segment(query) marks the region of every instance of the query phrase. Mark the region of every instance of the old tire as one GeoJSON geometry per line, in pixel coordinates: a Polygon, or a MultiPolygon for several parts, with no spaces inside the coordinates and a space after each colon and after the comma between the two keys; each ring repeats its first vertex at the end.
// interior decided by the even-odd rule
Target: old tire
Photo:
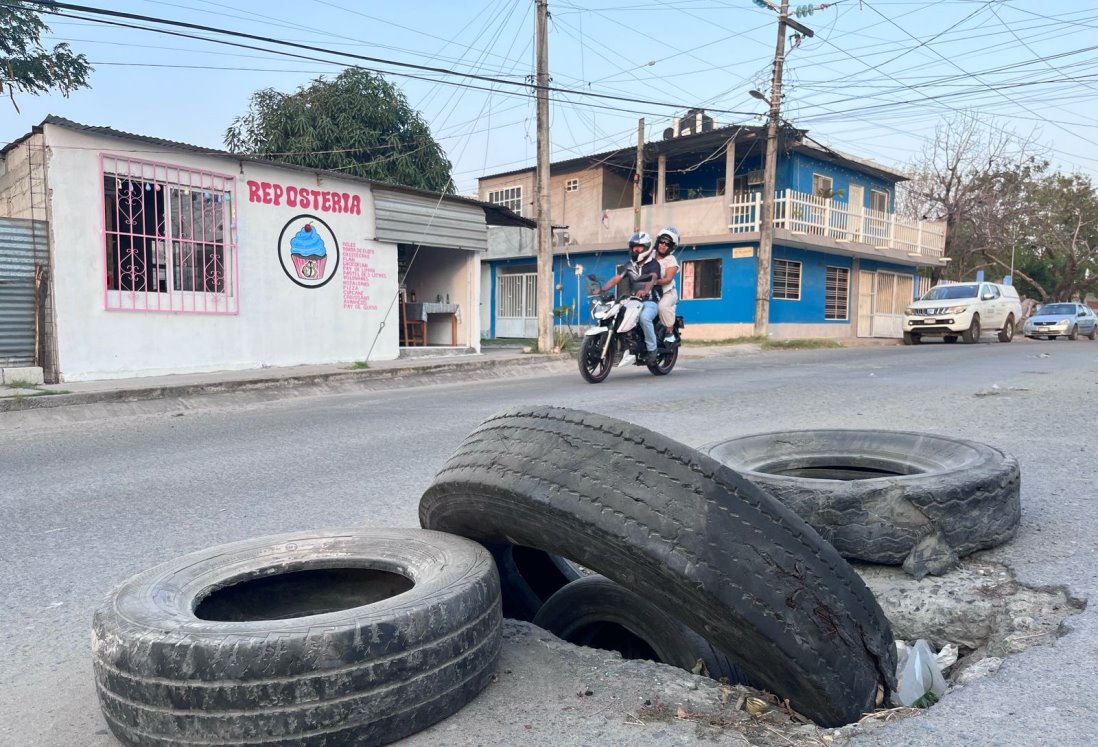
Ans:
{"type": "Polygon", "coordinates": [[[492,676],[502,640],[498,579],[488,551],[462,538],[420,530],[355,530],[287,534],[233,543],[187,555],[133,577],[111,592],[93,617],[93,666],[101,707],[111,730],[124,744],[161,746],[230,744],[377,745],[400,739],[452,714],[479,693],[492,676]]]}
{"type": "Polygon", "coordinates": [[[1077,325],[1073,325],[1068,334],[1066,339],[1073,341],[1077,339],[1078,335],[1078,330],[1077,325]]]}
{"type": "Polygon", "coordinates": [[[1008,317],[1003,327],[998,334],[998,341],[1004,343],[1008,343],[1012,341],[1015,329],[1015,324],[1013,314],[1007,316],[1008,317]]]}
{"type": "Polygon", "coordinates": [[[939,574],[956,564],[957,558],[1001,544],[1013,536],[1020,518],[1020,471],[1017,459],[983,443],[924,433],[872,430],[809,430],[765,433],[734,438],[704,446],[701,450],[744,475],[804,518],[846,558],[884,564],[900,564],[918,579],[929,573],[939,574]]]}
{"type": "Polygon", "coordinates": [[[483,541],[511,541],[566,557],[629,588],[701,634],[719,650],[734,652],[744,673],[761,686],[791,701],[793,709],[829,727],[852,722],[876,706],[879,685],[886,699],[895,685],[895,648],[890,627],[873,595],[838,553],[794,513],[731,470],[703,454],[637,425],[560,407],[515,408],[485,421],[465,439],[420,499],[420,524],[483,541]]]}
{"type": "Polygon", "coordinates": [[[981,324],[979,314],[974,314],[970,324],[969,328],[962,333],[962,337],[965,343],[972,344],[979,342],[981,331],[981,324]]]}
{"type": "Polygon", "coordinates": [[[495,560],[500,579],[503,617],[530,622],[545,602],[567,584],[580,578],[582,574],[575,566],[565,559],[542,550],[503,543],[486,543],[487,547],[495,560]]]}
{"type": "Polygon", "coordinates": [[[725,679],[732,684],[748,684],[748,679],[731,660],[686,626],[635,593],[600,575],[591,575],[568,583],[549,598],[533,618],[533,623],[551,632],[559,638],[578,645],[617,651],[626,659],[648,659],[718,679],[725,679]]]}

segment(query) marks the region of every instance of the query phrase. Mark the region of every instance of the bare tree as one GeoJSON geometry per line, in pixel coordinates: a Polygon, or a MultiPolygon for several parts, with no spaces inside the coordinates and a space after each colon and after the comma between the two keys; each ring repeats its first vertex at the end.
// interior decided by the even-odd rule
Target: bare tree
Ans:
{"type": "MultiPolygon", "coordinates": [[[[945,221],[947,229],[945,254],[952,262],[945,270],[951,278],[958,279],[990,263],[984,252],[988,246],[987,223],[995,210],[1015,211],[1018,205],[1011,204],[1010,191],[1003,189],[1007,184],[1045,168],[1045,162],[1039,158],[1033,135],[1022,137],[992,125],[984,124],[974,113],[963,113],[938,125],[933,139],[924,146],[923,152],[909,168],[913,179],[901,185],[898,203],[899,210],[910,218],[945,221]]],[[[932,279],[936,282],[944,277],[942,268],[935,268],[932,279]]]]}

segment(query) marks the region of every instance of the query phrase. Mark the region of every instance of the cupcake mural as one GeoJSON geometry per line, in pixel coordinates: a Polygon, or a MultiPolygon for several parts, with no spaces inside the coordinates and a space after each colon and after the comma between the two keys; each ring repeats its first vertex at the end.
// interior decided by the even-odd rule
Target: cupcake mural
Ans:
{"type": "Polygon", "coordinates": [[[296,216],[284,225],[279,238],[278,250],[280,262],[288,278],[299,286],[306,288],[318,288],[328,283],[336,274],[340,261],[340,251],[339,244],[330,227],[317,216],[304,214],[296,216]]]}
{"type": "Polygon", "coordinates": [[[293,237],[290,242],[290,252],[292,261],[299,278],[311,281],[321,280],[324,275],[324,270],[327,258],[327,253],[323,240],[314,229],[311,223],[306,223],[293,237]]]}

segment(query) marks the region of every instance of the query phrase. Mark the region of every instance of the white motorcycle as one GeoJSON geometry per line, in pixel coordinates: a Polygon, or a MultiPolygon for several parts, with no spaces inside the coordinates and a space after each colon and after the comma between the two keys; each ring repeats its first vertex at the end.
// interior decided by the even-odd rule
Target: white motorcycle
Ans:
{"type": "Polygon", "coordinates": [[[603,294],[595,297],[591,311],[594,323],[585,333],[578,360],[579,370],[584,379],[590,383],[599,383],[605,380],[615,365],[645,365],[654,376],[669,375],[676,363],[684,324],[682,316],[676,316],[672,332],[676,341],[668,343],[664,339],[669,333],[658,319],[654,322],[657,341],[657,358],[654,364],[645,364],[646,350],[643,332],[638,323],[643,301],[633,294],[621,300],[612,294],[603,294]]]}

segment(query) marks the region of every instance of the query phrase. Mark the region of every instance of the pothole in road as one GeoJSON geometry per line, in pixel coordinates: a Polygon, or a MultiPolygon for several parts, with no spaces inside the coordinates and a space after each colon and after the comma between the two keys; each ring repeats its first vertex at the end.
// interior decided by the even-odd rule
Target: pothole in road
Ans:
{"type": "Polygon", "coordinates": [[[1066,633],[1063,620],[1084,610],[1087,601],[1070,595],[1065,587],[1031,588],[1019,583],[1007,568],[999,564],[969,560],[943,576],[929,576],[917,581],[898,568],[865,564],[852,564],[877,599],[892,627],[896,640],[913,641],[925,638],[936,652],[949,643],[958,646],[959,659],[943,673],[951,686],[963,685],[998,669],[1005,657],[1052,640],[1066,633]]]}

